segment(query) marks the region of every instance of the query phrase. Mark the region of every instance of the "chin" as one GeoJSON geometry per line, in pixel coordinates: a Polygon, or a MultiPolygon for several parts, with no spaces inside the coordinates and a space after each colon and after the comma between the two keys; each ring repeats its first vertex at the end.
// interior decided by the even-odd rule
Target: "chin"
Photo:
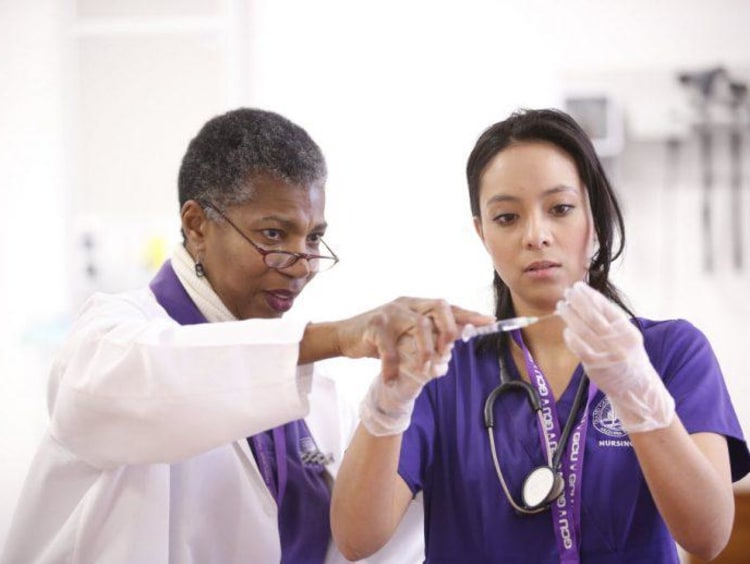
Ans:
{"type": "Polygon", "coordinates": [[[242,316],[241,319],[245,320],[250,319],[277,319],[282,318],[284,312],[268,311],[260,312],[254,311],[256,312],[250,312],[242,316]]]}

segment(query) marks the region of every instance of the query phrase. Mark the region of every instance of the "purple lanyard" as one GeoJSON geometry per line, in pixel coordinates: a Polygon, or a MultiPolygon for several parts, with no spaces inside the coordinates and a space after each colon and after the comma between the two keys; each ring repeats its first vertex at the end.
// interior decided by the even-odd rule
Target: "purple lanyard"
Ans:
{"type": "Polygon", "coordinates": [[[260,433],[250,437],[257,461],[258,468],[267,487],[280,508],[285,491],[288,477],[287,468],[286,443],[285,431],[283,425],[272,429],[271,433],[260,433]]]}
{"type": "MultiPolygon", "coordinates": [[[[576,564],[580,562],[581,484],[582,479],[589,406],[597,391],[595,385],[589,381],[589,386],[587,402],[580,422],[575,426],[565,447],[561,461],[561,470],[565,484],[563,492],[552,506],[553,524],[561,564],[576,564]]],[[[550,387],[544,375],[533,359],[522,338],[520,329],[511,333],[514,340],[522,349],[530,381],[539,394],[544,424],[543,428],[538,426],[540,441],[546,446],[548,459],[550,461],[561,437],[561,429],[555,401],[550,387]]],[[[570,413],[568,417],[575,417],[576,413],[570,413]]]]}

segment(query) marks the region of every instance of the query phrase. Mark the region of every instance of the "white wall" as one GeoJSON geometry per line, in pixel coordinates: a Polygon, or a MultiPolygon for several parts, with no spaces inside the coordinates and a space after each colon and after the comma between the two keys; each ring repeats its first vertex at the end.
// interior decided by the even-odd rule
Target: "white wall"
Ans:
{"type": "Polygon", "coordinates": [[[4,537],[11,509],[39,437],[46,424],[44,375],[49,352],[48,343],[56,337],[56,326],[66,300],[64,244],[67,176],[65,143],[62,134],[64,117],[62,93],[64,82],[61,53],[63,9],[53,1],[19,4],[2,1],[0,5],[0,160],[0,199],[3,211],[0,223],[0,411],[0,453],[3,461],[0,470],[0,540],[4,537]]]}
{"type": "MultiPolygon", "coordinates": [[[[0,187],[5,213],[0,226],[0,374],[0,428],[0,449],[6,462],[0,471],[0,540],[35,444],[44,426],[44,384],[50,355],[72,307],[91,286],[131,285],[146,275],[137,252],[122,241],[142,237],[139,248],[168,238],[177,225],[175,176],[180,154],[203,120],[239,103],[277,110],[306,127],[329,157],[328,240],[343,260],[337,268],[314,281],[299,306],[315,320],[346,315],[404,294],[443,296],[462,305],[489,310],[489,265],[471,227],[463,172],[466,156],[480,131],[518,106],[557,105],[572,76],[666,76],[676,71],[722,63],[729,67],[750,68],[747,34],[750,6],[745,0],[615,0],[427,2],[375,2],[260,0],[131,1],[0,0],[0,187]],[[80,270],[87,259],[74,241],[82,225],[93,225],[100,238],[104,276],[87,287],[80,270]]],[[[706,330],[719,355],[745,428],[750,430],[750,407],[741,346],[747,340],[748,274],[738,276],[723,266],[714,276],[703,276],[695,267],[693,232],[673,214],[696,219],[695,177],[683,178],[684,196],[671,205],[661,179],[621,174],[631,246],[626,265],[618,275],[637,308],[645,315],[687,317],[706,330]]],[[[663,93],[629,109],[641,124],[667,123],[672,95],[663,93]]],[[[642,128],[657,137],[660,127],[642,128]]]]}

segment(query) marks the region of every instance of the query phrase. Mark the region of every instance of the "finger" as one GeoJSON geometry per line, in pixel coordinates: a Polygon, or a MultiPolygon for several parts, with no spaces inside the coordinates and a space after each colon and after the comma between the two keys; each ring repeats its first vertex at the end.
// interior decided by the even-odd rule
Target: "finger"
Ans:
{"type": "Polygon", "coordinates": [[[621,361],[626,358],[633,346],[642,343],[642,336],[632,325],[629,320],[625,318],[611,325],[605,333],[594,333],[585,323],[581,323],[575,312],[563,304],[559,308],[559,314],[564,320],[566,324],[566,343],[589,367],[610,365],[621,361]]]}
{"type": "Polygon", "coordinates": [[[388,322],[384,313],[378,313],[371,318],[369,327],[372,334],[371,339],[377,351],[377,355],[381,361],[381,370],[383,377],[386,382],[395,378],[398,376],[398,371],[399,355],[397,349],[397,344],[399,336],[394,330],[393,325],[388,322]]]}
{"type": "Polygon", "coordinates": [[[495,322],[495,318],[492,316],[469,310],[450,304],[443,300],[438,300],[436,308],[430,315],[432,317],[438,331],[438,350],[439,354],[443,355],[451,352],[455,341],[461,337],[461,333],[466,325],[482,326],[490,324],[495,322]]]}
{"type": "Polygon", "coordinates": [[[598,309],[607,320],[610,323],[614,323],[624,319],[628,319],[626,314],[620,307],[598,291],[583,283],[583,289],[590,297],[593,303],[595,303],[598,309]]]}
{"type": "Polygon", "coordinates": [[[435,300],[434,307],[427,315],[431,319],[436,331],[436,342],[435,344],[438,355],[442,355],[449,351],[452,346],[454,341],[459,337],[459,330],[450,305],[445,300],[435,300]]]}
{"type": "Polygon", "coordinates": [[[422,375],[426,372],[425,367],[429,365],[429,362],[424,362],[417,356],[418,346],[414,332],[410,332],[400,338],[397,348],[399,356],[399,379],[407,378],[422,386],[426,378],[422,375]]]}
{"type": "Polygon", "coordinates": [[[581,320],[589,326],[592,331],[599,333],[606,331],[609,325],[609,320],[601,313],[601,303],[594,298],[598,295],[595,291],[588,292],[586,283],[577,283],[567,290],[565,294],[566,301],[568,305],[578,316],[581,320]]]}
{"type": "Polygon", "coordinates": [[[414,322],[413,335],[416,346],[416,357],[421,367],[432,359],[436,352],[436,341],[433,333],[434,327],[432,319],[428,317],[414,314],[414,322]]]}
{"type": "Polygon", "coordinates": [[[452,355],[449,353],[433,360],[431,364],[431,375],[434,379],[445,375],[448,371],[451,358],[452,355]]]}
{"type": "Polygon", "coordinates": [[[585,366],[592,367],[597,367],[608,366],[619,361],[619,359],[615,357],[605,350],[598,350],[593,347],[568,328],[566,328],[563,333],[564,340],[569,349],[578,357],[585,366]]]}
{"type": "Polygon", "coordinates": [[[597,290],[582,282],[576,283],[577,289],[590,300],[592,307],[599,311],[604,318],[609,323],[613,323],[623,319],[629,319],[624,311],[617,305],[597,290]]]}
{"type": "Polygon", "coordinates": [[[622,318],[612,324],[607,338],[615,342],[622,351],[631,350],[635,346],[643,346],[643,335],[628,317],[623,316],[622,318]]]}
{"type": "MultiPolygon", "coordinates": [[[[455,322],[461,327],[469,323],[479,326],[494,322],[496,318],[484,314],[469,310],[453,305],[448,304],[452,312],[455,322]]],[[[394,301],[414,311],[425,314],[427,314],[437,309],[441,309],[447,303],[445,300],[405,297],[401,297],[394,301]]]]}
{"type": "Polygon", "coordinates": [[[449,343],[452,343],[457,338],[458,330],[449,304],[443,300],[429,300],[427,301],[420,301],[418,308],[425,316],[431,324],[433,333],[435,350],[441,354],[445,351],[449,343]]]}
{"type": "Polygon", "coordinates": [[[495,317],[473,311],[464,309],[458,306],[450,305],[455,322],[461,330],[466,325],[471,324],[475,326],[481,326],[496,322],[495,317]]]}
{"type": "Polygon", "coordinates": [[[582,361],[590,354],[588,345],[587,345],[569,328],[565,328],[563,332],[563,339],[568,349],[582,361]]]}
{"type": "Polygon", "coordinates": [[[619,336],[628,341],[638,340],[641,334],[635,329],[630,318],[618,305],[611,301],[602,294],[584,283],[578,282],[573,287],[566,291],[566,297],[570,297],[568,301],[559,303],[561,310],[567,305],[571,306],[578,314],[599,336],[606,336],[616,340],[619,336]],[[633,336],[634,330],[638,335],[633,336]],[[596,316],[594,312],[600,313],[596,316]]]}
{"type": "Polygon", "coordinates": [[[583,314],[569,302],[565,302],[558,305],[556,311],[566,324],[567,329],[590,346],[595,347],[603,330],[598,331],[593,329],[585,317],[589,312],[583,309],[583,314]]]}
{"type": "Polygon", "coordinates": [[[478,326],[494,322],[494,318],[489,316],[455,306],[450,305],[447,301],[438,299],[428,299],[408,297],[401,297],[395,302],[413,311],[428,316],[432,321],[436,334],[437,349],[440,354],[447,352],[451,344],[460,337],[461,331],[466,324],[471,323],[478,326]]]}

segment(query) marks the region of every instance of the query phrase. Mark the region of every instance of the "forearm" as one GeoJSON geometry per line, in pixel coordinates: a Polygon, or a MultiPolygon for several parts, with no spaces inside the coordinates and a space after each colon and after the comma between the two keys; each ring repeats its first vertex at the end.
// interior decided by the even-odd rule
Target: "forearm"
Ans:
{"type": "Polygon", "coordinates": [[[306,326],[300,343],[298,364],[306,364],[335,357],[342,356],[342,352],[337,331],[338,327],[337,322],[325,322],[321,323],[310,323],[306,326]]]}
{"type": "Polygon", "coordinates": [[[360,424],[342,462],[333,491],[331,510],[331,521],[333,536],[340,551],[350,560],[358,560],[373,554],[390,539],[398,525],[411,498],[411,493],[397,472],[402,434],[380,437],[373,436],[360,424]]]}
{"type": "Polygon", "coordinates": [[[660,512],[675,539],[685,550],[704,559],[711,559],[722,550],[728,541],[734,518],[734,504],[726,440],[721,436],[710,434],[689,435],[677,416],[669,427],[645,433],[631,433],[631,440],[651,493],[660,512]]]}

